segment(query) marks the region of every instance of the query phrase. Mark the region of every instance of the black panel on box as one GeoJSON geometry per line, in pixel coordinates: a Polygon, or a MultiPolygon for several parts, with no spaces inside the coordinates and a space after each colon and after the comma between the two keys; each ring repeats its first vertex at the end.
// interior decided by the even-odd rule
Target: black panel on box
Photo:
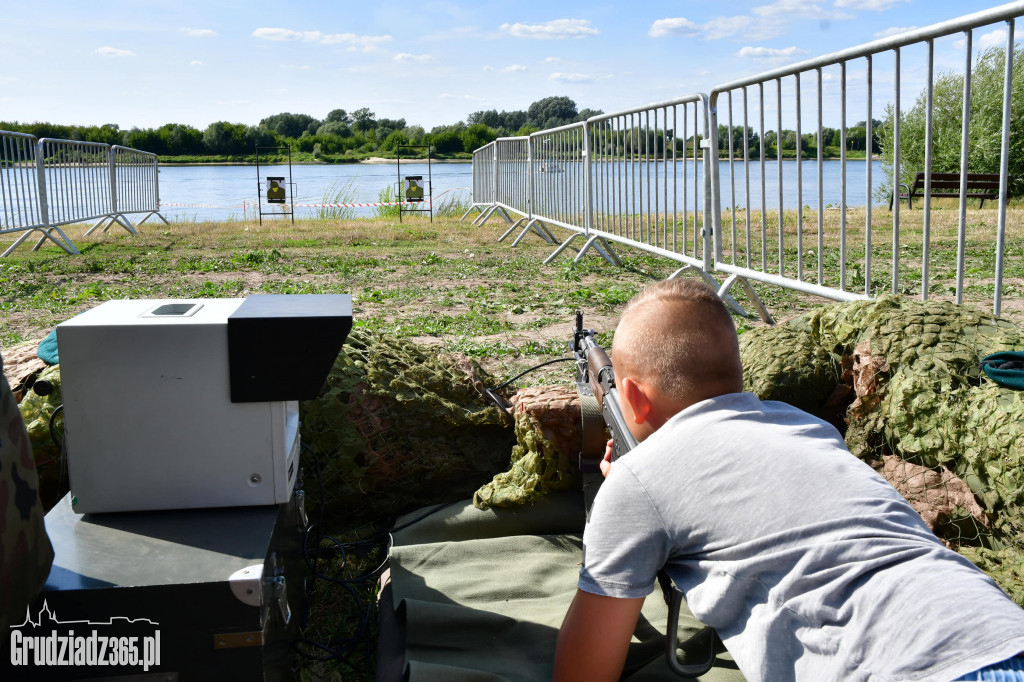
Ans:
{"type": "Polygon", "coordinates": [[[344,294],[300,294],[296,295],[250,295],[227,320],[231,402],[258,402],[292,400],[308,400],[316,398],[352,326],[351,296],[344,294]]]}

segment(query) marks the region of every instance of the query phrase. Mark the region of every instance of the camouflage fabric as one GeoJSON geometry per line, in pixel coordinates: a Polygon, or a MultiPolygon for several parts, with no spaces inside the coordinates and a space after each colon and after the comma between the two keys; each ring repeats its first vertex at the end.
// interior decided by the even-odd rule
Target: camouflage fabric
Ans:
{"type": "Polygon", "coordinates": [[[780,325],[756,329],[741,336],[740,347],[745,372],[744,387],[763,398],[787,401],[832,422],[843,432],[850,452],[871,464],[911,502],[938,537],[989,573],[1018,603],[1024,605],[1024,393],[995,384],[978,369],[980,359],[993,353],[1024,348],[1024,331],[1010,322],[949,302],[911,300],[884,295],[876,300],[823,306],[780,325]]]}
{"type": "Polygon", "coordinates": [[[43,512],[38,493],[38,483],[32,451],[23,420],[5,375],[0,371],[0,632],[6,632],[10,624],[20,623],[25,615],[27,606],[44,584],[53,560],[53,551],[43,524],[43,512]]]}

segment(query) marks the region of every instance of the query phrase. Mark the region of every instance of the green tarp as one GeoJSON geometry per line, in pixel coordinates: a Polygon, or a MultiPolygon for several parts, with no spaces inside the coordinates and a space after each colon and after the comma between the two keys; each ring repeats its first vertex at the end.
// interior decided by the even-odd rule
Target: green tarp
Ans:
{"type": "MultiPolygon", "coordinates": [[[[405,630],[402,660],[393,668],[414,682],[455,681],[550,680],[558,630],[575,592],[581,557],[581,536],[584,520],[580,493],[569,491],[550,495],[534,504],[512,509],[475,509],[469,501],[449,507],[394,535],[391,562],[390,604],[405,630]]],[[[627,659],[627,681],[680,680],[668,670],[664,654],[664,635],[668,612],[659,590],[648,597],[627,659]]],[[[717,667],[700,679],[721,682],[743,679],[726,653],[721,655],[717,667]]],[[[680,641],[684,641],[701,627],[685,609],[680,621],[680,641]]],[[[381,632],[382,641],[399,637],[395,628],[384,625],[381,632]]],[[[378,659],[378,671],[389,667],[388,661],[378,659]]]]}

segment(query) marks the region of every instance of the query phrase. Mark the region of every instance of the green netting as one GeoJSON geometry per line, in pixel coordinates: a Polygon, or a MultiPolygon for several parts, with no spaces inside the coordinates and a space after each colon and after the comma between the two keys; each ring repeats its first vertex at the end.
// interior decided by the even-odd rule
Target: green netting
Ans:
{"type": "Polygon", "coordinates": [[[571,486],[575,479],[573,471],[577,463],[570,460],[569,453],[558,447],[550,440],[544,437],[542,429],[528,413],[517,410],[515,418],[515,429],[517,443],[513,449],[509,469],[494,476],[492,481],[480,487],[473,495],[473,505],[480,509],[519,506],[535,500],[551,491],[565,489],[571,486]]]}
{"type": "MultiPolygon", "coordinates": [[[[59,458],[60,452],[50,435],[49,421],[54,409],[62,404],[62,397],[59,366],[51,366],[42,371],[35,381],[46,380],[54,389],[48,396],[40,396],[30,389],[26,391],[19,406],[19,410],[25,423],[32,446],[34,457],[38,468],[46,467],[54,464],[59,458]]],[[[55,426],[60,426],[62,422],[59,414],[55,426]]]]}
{"type": "MultiPolygon", "coordinates": [[[[35,381],[47,380],[54,390],[46,396],[40,396],[30,389],[26,391],[19,406],[19,410],[25,423],[32,448],[40,483],[40,495],[46,509],[53,505],[64,491],[62,489],[66,483],[62,483],[60,450],[52,438],[49,426],[49,421],[53,412],[63,401],[59,366],[51,366],[42,371],[35,381]]],[[[55,429],[59,434],[63,429],[63,419],[59,414],[55,420],[55,429]]]]}
{"type": "Polygon", "coordinates": [[[322,502],[329,517],[343,523],[395,514],[421,505],[469,497],[478,486],[506,467],[514,439],[511,419],[481,395],[483,387],[497,383],[473,361],[408,342],[354,330],[343,347],[318,399],[301,403],[302,439],[321,455],[322,502]]]}
{"type": "Polygon", "coordinates": [[[745,387],[764,398],[784,400],[827,418],[828,403],[850,385],[845,418],[847,444],[856,456],[874,462],[893,454],[908,464],[940,471],[943,466],[968,485],[985,514],[982,519],[933,494],[942,512],[934,530],[946,541],[990,572],[1019,603],[1024,603],[1019,575],[1024,553],[1024,394],[1000,386],[981,375],[978,360],[994,352],[1024,348],[1024,331],[1009,322],[947,302],[919,302],[888,296],[872,301],[837,304],[810,312],[781,325],[743,334],[740,347],[745,369],[745,387]],[[831,387],[821,377],[837,376],[831,387]]]}

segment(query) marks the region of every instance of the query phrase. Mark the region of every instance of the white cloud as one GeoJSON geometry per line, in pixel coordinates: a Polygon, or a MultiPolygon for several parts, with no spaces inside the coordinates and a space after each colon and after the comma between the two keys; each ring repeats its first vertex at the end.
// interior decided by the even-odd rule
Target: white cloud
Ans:
{"type": "Polygon", "coordinates": [[[218,35],[215,31],[208,29],[183,28],[179,31],[190,37],[212,37],[218,35]]]}
{"type": "Polygon", "coordinates": [[[554,82],[569,83],[586,83],[593,82],[595,78],[586,74],[574,73],[565,73],[557,72],[551,74],[547,79],[554,82]]]}
{"type": "Polygon", "coordinates": [[[715,40],[741,34],[744,40],[761,40],[777,36],[782,30],[782,23],[780,17],[770,16],[755,18],[745,14],[735,16],[718,16],[701,25],[681,17],[656,20],[648,31],[649,36],[656,38],[667,37],[690,37],[700,35],[705,40],[715,40]]]}
{"type": "Polygon", "coordinates": [[[380,44],[391,41],[392,37],[388,35],[372,36],[368,35],[364,36],[350,33],[330,34],[325,34],[318,31],[297,31],[281,28],[258,28],[251,33],[253,37],[266,40],[279,41],[292,41],[311,42],[321,44],[347,44],[350,50],[372,51],[378,48],[380,44]]]}
{"type": "MultiPolygon", "coordinates": [[[[985,34],[973,36],[972,43],[974,51],[989,49],[993,47],[1001,47],[1005,46],[1007,37],[1005,28],[997,28],[985,34]]],[[[960,38],[953,43],[954,49],[965,49],[966,43],[965,38],[960,38]]]]}
{"type": "Polygon", "coordinates": [[[192,60],[189,65],[193,67],[199,66],[203,66],[203,62],[198,60],[192,60]]]}
{"type": "Polygon", "coordinates": [[[754,22],[754,18],[744,15],[729,17],[716,17],[707,22],[703,27],[706,32],[705,39],[710,40],[731,36],[748,30],[754,22]]]}
{"type": "Polygon", "coordinates": [[[876,39],[881,39],[897,35],[918,28],[917,26],[910,26],[908,27],[891,27],[877,32],[873,34],[876,39]]]}
{"type": "Polygon", "coordinates": [[[119,58],[124,57],[134,56],[133,52],[129,50],[116,48],[108,46],[104,46],[96,49],[93,53],[105,57],[119,58]]]}
{"type": "Polygon", "coordinates": [[[558,63],[562,61],[562,59],[557,57],[547,57],[544,61],[544,63],[558,63]]]}
{"type": "Polygon", "coordinates": [[[774,48],[746,46],[737,52],[737,56],[743,57],[777,59],[788,59],[799,55],[806,54],[806,50],[803,50],[794,46],[778,49],[774,48]]]}
{"type": "Polygon", "coordinates": [[[427,54],[417,55],[406,53],[399,53],[394,56],[394,61],[410,63],[410,62],[423,63],[430,62],[434,60],[432,56],[427,54]]]}
{"type": "Polygon", "coordinates": [[[835,7],[845,7],[853,9],[858,9],[880,11],[884,11],[902,3],[908,2],[911,0],[836,0],[835,7]]]}
{"type": "Polygon", "coordinates": [[[527,67],[523,65],[514,64],[504,67],[500,70],[503,73],[509,73],[526,71],[527,67]]]}
{"type": "MultiPolygon", "coordinates": [[[[849,14],[824,10],[818,4],[817,0],[778,0],[773,3],[752,8],[754,14],[764,17],[769,17],[793,15],[803,19],[822,19],[843,20],[855,18],[849,14]]],[[[865,0],[869,3],[875,0],[865,0]]]]}
{"type": "Polygon", "coordinates": [[[697,35],[700,31],[700,26],[690,20],[683,17],[656,19],[649,29],[648,36],[655,37],[680,36],[685,37],[697,35]]]}
{"type": "Polygon", "coordinates": [[[577,19],[558,19],[540,24],[506,23],[499,26],[500,30],[513,36],[523,38],[546,39],[583,38],[592,35],[596,35],[600,32],[591,26],[589,20],[577,19]]]}
{"type": "Polygon", "coordinates": [[[1005,28],[998,28],[977,38],[977,44],[978,48],[983,50],[993,47],[1003,47],[1006,45],[1007,35],[1005,28]]]}

